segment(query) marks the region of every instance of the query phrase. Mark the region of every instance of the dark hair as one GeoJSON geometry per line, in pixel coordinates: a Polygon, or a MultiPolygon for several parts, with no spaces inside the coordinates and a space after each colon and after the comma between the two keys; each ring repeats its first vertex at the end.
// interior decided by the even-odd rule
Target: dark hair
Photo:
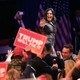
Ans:
{"type": "Polygon", "coordinates": [[[41,54],[44,54],[44,51],[46,51],[46,47],[44,45],[44,47],[41,54]]]}
{"type": "Polygon", "coordinates": [[[51,10],[53,15],[53,17],[52,22],[56,22],[55,11],[54,12],[53,8],[47,8],[44,14],[44,18],[47,22],[47,12],[51,10]]]}
{"type": "Polygon", "coordinates": [[[63,48],[66,47],[64,48],[69,48],[70,52],[73,52],[73,45],[71,44],[67,44],[63,46],[63,48]]]}
{"type": "Polygon", "coordinates": [[[51,43],[46,43],[45,46],[47,51],[51,50],[52,48],[51,43]]]}

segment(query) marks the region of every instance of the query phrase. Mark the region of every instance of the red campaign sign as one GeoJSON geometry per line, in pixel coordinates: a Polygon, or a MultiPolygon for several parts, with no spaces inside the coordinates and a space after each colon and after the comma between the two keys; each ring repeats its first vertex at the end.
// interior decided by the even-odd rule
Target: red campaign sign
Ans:
{"type": "Polygon", "coordinates": [[[6,76],[6,73],[8,65],[6,62],[0,62],[0,80],[4,80],[6,76]]]}
{"type": "Polygon", "coordinates": [[[34,32],[24,28],[20,27],[15,40],[14,42],[14,46],[17,46],[21,48],[27,50],[25,51],[32,50],[30,51],[36,54],[37,54],[41,53],[46,42],[47,37],[38,33],[34,32]]]}

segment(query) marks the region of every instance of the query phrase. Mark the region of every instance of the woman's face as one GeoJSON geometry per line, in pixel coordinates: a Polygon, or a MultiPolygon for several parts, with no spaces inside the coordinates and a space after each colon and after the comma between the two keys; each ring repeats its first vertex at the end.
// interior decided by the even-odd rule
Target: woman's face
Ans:
{"type": "Polygon", "coordinates": [[[51,10],[50,9],[47,13],[47,19],[50,23],[51,22],[53,18],[53,14],[51,10]]]}

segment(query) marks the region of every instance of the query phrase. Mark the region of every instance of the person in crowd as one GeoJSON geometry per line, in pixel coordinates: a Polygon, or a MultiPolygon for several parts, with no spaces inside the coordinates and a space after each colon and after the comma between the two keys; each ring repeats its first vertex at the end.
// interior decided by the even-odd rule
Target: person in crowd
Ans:
{"type": "Polygon", "coordinates": [[[65,77],[66,75],[66,73],[67,75],[69,71],[74,67],[75,63],[75,61],[71,60],[66,60],[65,63],[65,70],[64,68],[65,72],[65,77]]]}
{"type": "Polygon", "coordinates": [[[13,50],[9,50],[7,51],[6,60],[4,61],[9,62],[11,62],[12,57],[15,58],[16,57],[17,59],[17,57],[20,58],[21,58],[26,61],[27,58],[28,60],[28,56],[24,49],[17,47],[16,46],[13,50]]]}
{"type": "Polygon", "coordinates": [[[77,55],[75,56],[74,57],[75,62],[78,62],[76,61],[80,60],[80,50],[79,50],[77,55]]]}
{"type": "MultiPolygon", "coordinates": [[[[40,20],[40,26],[39,24],[40,33],[46,36],[47,36],[47,40],[46,43],[51,43],[53,48],[53,52],[55,53],[55,49],[54,50],[55,42],[55,36],[57,31],[56,26],[56,19],[54,10],[51,8],[47,8],[44,14],[43,19],[40,20]]],[[[53,54],[55,55],[57,54],[53,54]]]]}
{"type": "Polygon", "coordinates": [[[28,57],[27,53],[24,51],[25,50],[19,47],[15,47],[13,50],[13,54],[14,52],[13,57],[20,57],[24,60],[26,61],[28,58],[28,57]]]}
{"type": "Polygon", "coordinates": [[[58,70],[58,72],[57,77],[58,75],[58,74],[62,74],[64,67],[64,60],[62,59],[58,56],[53,56],[49,54],[51,54],[53,50],[52,49],[51,43],[46,43],[45,45],[47,52],[47,54],[43,59],[47,64],[53,68],[56,67],[58,70]]]}
{"type": "Polygon", "coordinates": [[[59,69],[64,69],[64,60],[56,56],[49,55],[51,54],[53,50],[52,49],[51,43],[46,43],[45,45],[47,52],[47,54],[43,59],[49,66],[54,67],[56,63],[56,67],[59,69]]]}
{"type": "Polygon", "coordinates": [[[25,53],[24,49],[17,47],[16,46],[13,50],[12,52],[12,50],[8,50],[6,62],[8,62],[8,70],[13,68],[17,70],[21,75],[22,73],[25,69],[27,62],[28,56],[26,52],[25,53]]]}
{"type": "Polygon", "coordinates": [[[78,60],[73,67],[68,73],[66,76],[66,79],[73,80],[78,80],[80,77],[80,60],[78,60]]]}
{"type": "Polygon", "coordinates": [[[19,80],[20,79],[20,75],[18,71],[15,69],[10,69],[7,73],[6,78],[5,76],[5,80],[19,80]]]}
{"type": "Polygon", "coordinates": [[[71,44],[67,44],[63,46],[62,51],[62,56],[64,61],[69,59],[74,60],[73,57],[74,57],[73,50],[73,45],[71,44]]]}
{"type": "Polygon", "coordinates": [[[27,64],[28,65],[28,67],[26,67],[25,71],[23,72],[23,76],[27,77],[27,73],[29,74],[27,71],[28,70],[31,68],[31,70],[30,71],[32,71],[32,72],[30,72],[32,74],[32,73],[35,74],[33,75],[34,78],[37,77],[45,73],[50,74],[52,76],[53,80],[57,80],[58,69],[56,67],[53,68],[47,64],[43,59],[49,53],[46,52],[46,47],[45,46],[41,54],[36,54],[36,57],[33,58],[33,59],[32,58],[29,64],[27,64]],[[34,76],[35,75],[35,76],[34,76]]]}

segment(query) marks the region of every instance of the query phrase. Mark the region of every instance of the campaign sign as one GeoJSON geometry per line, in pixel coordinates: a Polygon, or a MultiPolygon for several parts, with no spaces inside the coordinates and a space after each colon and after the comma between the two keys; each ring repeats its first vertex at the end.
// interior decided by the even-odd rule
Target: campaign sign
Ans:
{"type": "Polygon", "coordinates": [[[4,78],[5,78],[8,65],[6,62],[0,62],[0,80],[4,80],[4,78]]]}
{"type": "Polygon", "coordinates": [[[41,53],[45,44],[47,37],[38,33],[32,31],[24,28],[20,27],[14,42],[14,46],[17,46],[21,48],[26,50],[27,52],[29,50],[33,53],[37,54],[41,53]]]}

